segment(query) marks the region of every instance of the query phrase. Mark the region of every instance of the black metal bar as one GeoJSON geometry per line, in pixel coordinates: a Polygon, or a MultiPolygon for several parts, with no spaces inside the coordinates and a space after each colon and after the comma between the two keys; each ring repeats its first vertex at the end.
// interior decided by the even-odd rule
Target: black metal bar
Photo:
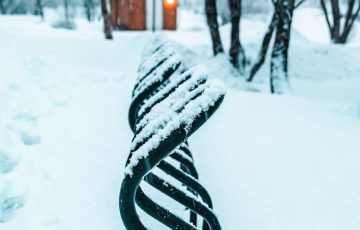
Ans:
{"type": "Polygon", "coordinates": [[[139,188],[136,192],[136,202],[139,207],[148,214],[170,228],[174,229],[185,230],[199,230],[196,227],[186,222],[166,209],[161,206],[157,204],[148,197],[145,194],[141,189],[140,186],[139,188]]]}

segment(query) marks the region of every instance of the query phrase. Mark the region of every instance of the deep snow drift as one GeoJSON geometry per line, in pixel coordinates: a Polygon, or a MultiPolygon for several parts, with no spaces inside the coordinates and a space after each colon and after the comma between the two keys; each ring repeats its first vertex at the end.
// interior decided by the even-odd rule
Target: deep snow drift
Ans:
{"type": "MultiPolygon", "coordinates": [[[[228,86],[228,93],[221,108],[205,126],[193,135],[190,142],[201,181],[212,197],[215,210],[224,229],[300,229],[339,229],[356,230],[360,228],[360,155],[360,95],[360,51],[357,34],[350,46],[327,45],[323,33],[314,40],[296,17],[302,14],[318,19],[313,9],[303,9],[296,13],[291,48],[290,63],[292,95],[276,96],[268,94],[267,64],[259,73],[252,85],[246,85],[241,78],[231,76],[234,72],[223,57],[212,58],[209,37],[203,18],[196,27],[190,26],[195,16],[185,14],[179,32],[166,32],[167,36],[193,50],[184,54],[190,63],[202,63],[208,65],[212,78],[222,78],[228,86]]],[[[76,31],[56,30],[32,17],[6,17],[0,16],[0,228],[5,230],[40,229],[123,229],[118,209],[118,194],[132,137],[127,121],[127,115],[142,50],[152,36],[151,32],[116,32],[114,41],[104,41],[100,23],[88,24],[80,20],[76,31]]],[[[258,44],[266,27],[266,22],[253,19],[243,20],[242,34],[247,53],[254,59],[258,49],[258,44]]],[[[221,28],[225,47],[229,44],[229,25],[221,28]]]]}

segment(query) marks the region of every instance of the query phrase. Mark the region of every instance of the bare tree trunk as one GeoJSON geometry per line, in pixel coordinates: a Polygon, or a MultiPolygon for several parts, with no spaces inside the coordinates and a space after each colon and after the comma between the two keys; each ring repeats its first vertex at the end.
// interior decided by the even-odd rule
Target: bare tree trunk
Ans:
{"type": "Polygon", "coordinates": [[[330,0],[331,2],[332,13],[333,19],[333,24],[330,23],[329,14],[326,5],[325,0],[321,0],[320,3],[321,3],[321,7],[324,13],[327,24],[330,32],[330,36],[331,40],[335,43],[343,44],[347,42],[348,37],[350,33],[356,18],[357,18],[360,12],[360,0],[358,3],[358,7],[354,13],[355,0],[348,0],[348,7],[346,12],[345,21],[343,25],[343,29],[341,29],[341,16],[340,11],[339,0],[330,0]]]}
{"type": "MultiPolygon", "coordinates": [[[[359,1],[357,10],[356,10],[354,14],[352,14],[353,10],[353,6],[351,9],[351,16],[349,16],[349,19],[347,23],[345,21],[345,24],[343,32],[340,39],[340,43],[344,44],[346,43],[352,27],[356,19],[359,15],[360,11],[360,1],[359,1]]],[[[348,12],[350,12],[349,10],[348,12]]],[[[349,7],[350,9],[350,6],[349,7]]]]}
{"type": "Polygon", "coordinates": [[[348,27],[350,20],[352,16],[353,9],[355,4],[355,0],[349,0],[348,4],[348,8],[346,13],[344,25],[343,27],[344,29],[348,27]]]}
{"type": "Polygon", "coordinates": [[[0,13],[2,14],[6,14],[6,11],[3,4],[3,0],[0,0],[0,13]]]}
{"type": "Polygon", "coordinates": [[[250,71],[249,77],[248,77],[247,81],[252,81],[255,75],[263,64],[265,60],[266,56],[269,46],[272,36],[278,21],[276,12],[274,12],[274,13],[271,20],[262,42],[260,51],[257,58],[250,71]]]}
{"type": "Polygon", "coordinates": [[[89,22],[93,21],[94,19],[94,10],[95,12],[94,0],[84,0],[84,5],[86,17],[89,22]]]}
{"type": "Polygon", "coordinates": [[[69,21],[69,7],[68,2],[69,4],[68,0],[64,0],[64,8],[65,18],[65,22],[68,23],[69,21]]]}
{"type": "Polygon", "coordinates": [[[288,11],[285,23],[285,29],[286,33],[285,42],[285,62],[284,66],[286,74],[285,75],[288,81],[288,52],[290,44],[291,30],[293,14],[294,9],[295,5],[295,0],[289,0],[288,5],[288,11]]]}
{"type": "Polygon", "coordinates": [[[108,39],[113,39],[112,32],[111,19],[111,15],[108,14],[107,6],[106,1],[106,0],[101,0],[101,4],[102,14],[104,22],[104,30],[105,38],[108,39]]]}
{"type": "Polygon", "coordinates": [[[251,81],[264,62],[271,39],[274,32],[276,28],[276,32],[271,55],[270,68],[270,88],[272,93],[282,94],[288,90],[289,86],[288,81],[288,52],[290,44],[290,40],[292,20],[293,13],[295,9],[305,2],[305,0],[299,0],[296,5],[294,0],[272,0],[274,7],[274,13],[273,15],[267,31],[263,39],[260,52],[257,59],[252,67],[247,81],[251,81]]]}
{"type": "Polygon", "coordinates": [[[205,2],[205,6],[207,21],[210,31],[210,33],[213,45],[213,49],[214,55],[216,55],[224,52],[219,31],[219,27],[217,19],[217,17],[216,0],[206,0],[205,2]]]}
{"type": "Polygon", "coordinates": [[[276,7],[278,19],[276,28],[277,28],[275,37],[274,44],[271,56],[270,71],[270,88],[272,93],[281,94],[285,93],[288,89],[288,51],[290,39],[290,33],[291,27],[292,17],[294,6],[294,0],[278,0],[278,7],[276,7]]]}
{"type": "Polygon", "coordinates": [[[329,15],[327,9],[326,4],[324,0],[321,0],[320,3],[320,4],[325,16],[326,22],[327,23],[330,34],[331,41],[332,39],[333,41],[334,35],[334,33],[333,28],[330,22],[329,15]]]}
{"type": "Polygon", "coordinates": [[[333,17],[333,41],[334,39],[335,43],[338,43],[340,39],[340,18],[341,18],[339,5],[339,1],[337,0],[331,0],[332,9],[333,17]]]}
{"type": "Polygon", "coordinates": [[[43,7],[42,0],[36,0],[35,11],[34,10],[34,15],[39,15],[43,21],[44,19],[43,7]]]}
{"type": "Polygon", "coordinates": [[[245,52],[241,44],[240,39],[240,30],[241,8],[241,0],[229,0],[229,6],[231,13],[231,21],[232,25],[231,32],[231,39],[230,56],[230,60],[234,67],[238,69],[240,73],[244,73],[245,71],[246,59],[245,52]]]}

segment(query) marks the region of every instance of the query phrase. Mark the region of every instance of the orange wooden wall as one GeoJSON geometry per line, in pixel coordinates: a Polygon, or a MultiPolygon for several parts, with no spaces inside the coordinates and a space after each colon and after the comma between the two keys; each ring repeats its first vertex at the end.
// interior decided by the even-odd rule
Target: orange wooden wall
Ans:
{"type": "MultiPolygon", "coordinates": [[[[114,28],[115,29],[146,30],[146,1],[153,1],[151,0],[110,0],[111,8],[112,23],[114,28]]],[[[177,0],[174,0],[175,4],[168,5],[166,0],[163,0],[164,5],[163,16],[163,29],[172,30],[176,30],[177,4],[177,0]]]]}

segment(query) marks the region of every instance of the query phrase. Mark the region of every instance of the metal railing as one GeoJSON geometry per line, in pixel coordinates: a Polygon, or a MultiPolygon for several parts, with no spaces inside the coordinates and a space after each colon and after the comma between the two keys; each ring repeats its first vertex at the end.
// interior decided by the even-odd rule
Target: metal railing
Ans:
{"type": "Polygon", "coordinates": [[[225,93],[220,84],[208,80],[206,72],[202,67],[195,67],[189,70],[185,70],[180,58],[170,42],[162,38],[156,38],[144,51],[138,73],[138,78],[133,91],[133,99],[129,111],[129,123],[132,130],[135,134],[131,146],[131,150],[126,163],[125,176],[121,186],[119,202],[121,216],[126,228],[130,230],[138,230],[147,229],[141,221],[136,211],[135,203],[146,213],[166,226],[172,229],[199,229],[200,225],[204,230],[209,229],[214,230],[221,229],[220,224],[212,209],[213,207],[211,199],[207,191],[198,181],[198,174],[194,165],[193,158],[187,142],[188,137],[204,124],[207,120],[218,108],[223,100],[225,93]],[[143,180],[157,190],[189,209],[190,213],[189,221],[184,220],[146,195],[140,184],[143,180]],[[155,167],[159,169],[165,174],[174,179],[170,182],[153,172],[155,167]],[[202,218],[202,223],[198,222],[198,217],[202,218]]]}

